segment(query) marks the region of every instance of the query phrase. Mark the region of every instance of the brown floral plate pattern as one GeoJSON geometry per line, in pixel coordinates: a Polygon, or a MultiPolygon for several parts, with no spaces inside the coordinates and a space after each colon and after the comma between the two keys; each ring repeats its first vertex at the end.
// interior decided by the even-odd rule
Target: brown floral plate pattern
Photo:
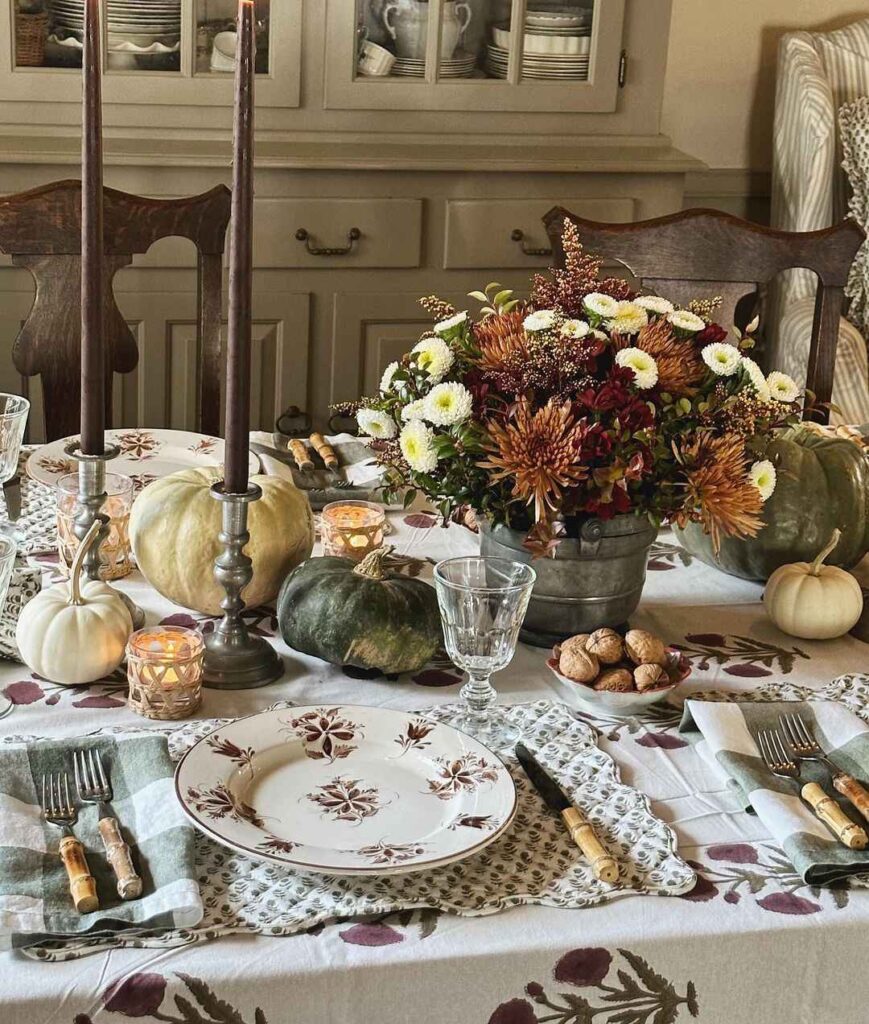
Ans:
{"type": "Polygon", "coordinates": [[[504,763],[478,741],[448,725],[410,713],[372,707],[345,705],[274,709],[228,723],[204,737],[185,754],[176,771],[176,792],[183,808],[198,828],[232,850],[299,868],[336,875],[394,874],[451,864],[481,850],[508,829],[517,807],[516,788],[504,763]]]}

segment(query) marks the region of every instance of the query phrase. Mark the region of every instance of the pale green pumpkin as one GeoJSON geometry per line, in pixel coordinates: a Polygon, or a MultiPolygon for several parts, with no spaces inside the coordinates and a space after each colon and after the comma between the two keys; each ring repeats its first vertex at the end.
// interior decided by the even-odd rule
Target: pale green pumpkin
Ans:
{"type": "MultiPolygon", "coordinates": [[[[224,592],[214,577],[214,562],[222,548],[218,536],[221,528],[222,504],[211,495],[210,488],[220,477],[217,469],[187,469],[150,483],[135,499],[130,520],[131,544],[141,573],[160,594],[176,604],[205,614],[218,615],[224,592]]],[[[273,601],[287,573],[310,555],[314,540],[313,518],[307,497],[288,478],[260,475],[250,479],[262,489],[262,497],[248,506],[248,529],[251,537],[244,550],[253,562],[253,579],[241,595],[249,607],[273,601]]]]}

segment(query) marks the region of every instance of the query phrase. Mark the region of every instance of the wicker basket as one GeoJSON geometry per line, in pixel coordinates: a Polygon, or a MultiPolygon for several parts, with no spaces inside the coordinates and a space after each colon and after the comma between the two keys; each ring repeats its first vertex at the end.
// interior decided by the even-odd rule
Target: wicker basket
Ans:
{"type": "Polygon", "coordinates": [[[33,14],[25,13],[18,11],[16,15],[15,27],[16,39],[16,66],[23,67],[43,66],[45,45],[47,34],[48,16],[45,12],[33,14]]]}

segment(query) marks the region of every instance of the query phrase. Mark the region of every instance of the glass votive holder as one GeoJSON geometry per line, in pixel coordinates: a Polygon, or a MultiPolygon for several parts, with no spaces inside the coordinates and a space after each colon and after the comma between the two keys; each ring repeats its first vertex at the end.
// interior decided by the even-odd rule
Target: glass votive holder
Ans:
{"type": "MultiPolygon", "coordinates": [[[[133,500],[134,482],[130,477],[115,473],[106,473],[106,490],[107,498],[101,510],[110,518],[108,536],[100,548],[100,579],[113,580],[127,576],[133,569],[129,529],[129,521],[133,500]]],[[[64,575],[68,575],[79,544],[75,531],[75,517],[77,512],[78,474],[66,474],[57,483],[57,519],[58,549],[60,557],[60,570],[64,575]]]]}
{"type": "Polygon", "coordinates": [[[321,537],[324,554],[349,558],[357,562],[362,561],[366,555],[383,546],[386,520],[384,507],[374,503],[357,500],[336,501],[323,507],[321,515],[321,537]]]}
{"type": "Polygon", "coordinates": [[[173,720],[188,717],[196,711],[202,700],[202,675],[204,648],[202,636],[195,630],[172,626],[157,626],[136,631],[129,638],[126,649],[129,692],[128,703],[133,710],[147,718],[162,720],[173,720]]]}

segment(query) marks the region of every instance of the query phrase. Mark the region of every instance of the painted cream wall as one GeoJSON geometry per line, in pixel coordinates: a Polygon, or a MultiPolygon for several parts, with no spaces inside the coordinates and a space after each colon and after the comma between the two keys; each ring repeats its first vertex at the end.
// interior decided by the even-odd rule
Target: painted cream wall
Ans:
{"type": "Polygon", "coordinates": [[[671,137],[675,146],[706,162],[711,169],[728,168],[767,171],[770,166],[770,139],[774,102],[777,41],[784,32],[800,28],[825,32],[869,14],[867,4],[858,0],[674,0],[668,61],[662,109],[662,131],[671,137]]]}

